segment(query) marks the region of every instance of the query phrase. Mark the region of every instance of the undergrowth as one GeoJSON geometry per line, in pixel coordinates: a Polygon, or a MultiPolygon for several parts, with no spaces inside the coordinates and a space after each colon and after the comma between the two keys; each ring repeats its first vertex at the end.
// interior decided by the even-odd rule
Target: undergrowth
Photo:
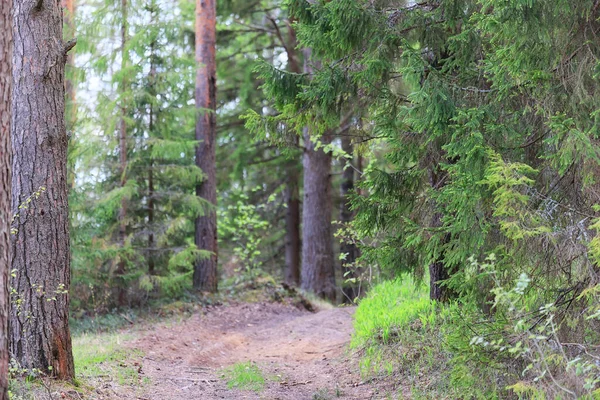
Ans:
{"type": "Polygon", "coordinates": [[[350,346],[360,351],[361,357],[360,368],[364,378],[389,378],[410,389],[413,399],[491,399],[498,398],[498,372],[491,369],[479,368],[469,361],[458,359],[450,350],[448,342],[459,325],[458,307],[454,305],[442,306],[430,301],[427,286],[423,283],[417,283],[409,276],[405,276],[400,279],[384,282],[374,287],[367,296],[360,302],[355,315],[355,333],[350,346]]]}
{"type": "Polygon", "coordinates": [[[544,286],[539,282],[535,283],[524,273],[511,282],[500,279],[502,271],[497,268],[495,255],[491,254],[485,261],[469,260],[470,264],[445,283],[458,293],[455,301],[443,304],[429,301],[426,285],[415,282],[409,277],[379,284],[359,304],[355,318],[355,334],[351,344],[362,356],[360,365],[362,374],[371,377],[389,377],[403,386],[411,388],[413,399],[515,399],[558,400],[575,399],[600,400],[600,355],[598,351],[598,331],[588,327],[595,327],[600,316],[600,308],[596,307],[599,289],[595,286],[574,295],[567,306],[579,311],[572,319],[565,313],[563,302],[545,303],[540,301],[544,286]],[[483,282],[488,286],[489,294],[484,307],[472,297],[460,294],[472,292],[474,287],[483,287],[483,282]]]}

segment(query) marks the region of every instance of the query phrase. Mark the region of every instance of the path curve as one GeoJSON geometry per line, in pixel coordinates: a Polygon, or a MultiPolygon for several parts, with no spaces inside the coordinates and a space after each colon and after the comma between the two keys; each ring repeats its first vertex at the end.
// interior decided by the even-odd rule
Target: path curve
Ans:
{"type": "Polygon", "coordinates": [[[182,323],[171,326],[159,326],[144,332],[127,346],[142,351],[145,355],[141,363],[143,374],[151,379],[142,392],[136,395],[136,399],[159,400],[263,399],[300,400],[317,398],[366,399],[377,398],[372,387],[362,382],[356,372],[356,362],[348,362],[347,346],[351,338],[353,307],[334,308],[313,313],[278,304],[240,304],[213,308],[208,312],[195,315],[182,323]],[[264,373],[267,380],[264,391],[258,392],[234,390],[227,389],[224,380],[220,378],[222,368],[244,361],[254,361],[264,373]]]}

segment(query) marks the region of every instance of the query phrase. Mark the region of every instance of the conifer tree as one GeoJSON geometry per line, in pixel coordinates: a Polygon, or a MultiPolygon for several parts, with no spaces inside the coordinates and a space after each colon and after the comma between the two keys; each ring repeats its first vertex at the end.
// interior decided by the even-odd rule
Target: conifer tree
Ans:
{"type": "Polygon", "coordinates": [[[118,304],[118,291],[124,292],[125,304],[134,305],[161,294],[181,295],[184,289],[190,288],[194,261],[204,255],[193,243],[194,219],[204,212],[205,204],[195,196],[195,184],[202,179],[202,172],[193,164],[194,150],[194,107],[188,103],[194,91],[194,64],[192,55],[194,46],[193,29],[186,21],[186,11],[169,2],[134,0],[128,2],[128,26],[125,50],[130,63],[122,64],[122,10],[121,3],[107,2],[85,16],[80,36],[86,47],[80,52],[82,59],[91,53],[95,62],[87,74],[105,82],[94,100],[95,109],[79,106],[81,139],[78,145],[78,174],[84,176],[74,193],[74,262],[76,290],[83,294],[91,285],[94,295],[80,295],[78,308],[97,300],[95,306],[99,311],[118,304]],[[127,130],[127,155],[126,183],[122,185],[122,176],[120,128],[124,119],[127,130]],[[127,207],[127,231],[124,245],[120,233],[119,211],[124,200],[127,207]],[[122,260],[125,264],[124,274],[115,274],[122,260]],[[92,39],[101,40],[102,48],[91,46],[92,39]]]}
{"type": "MultiPolygon", "coordinates": [[[[335,268],[332,244],[332,226],[331,222],[332,212],[331,155],[326,148],[319,148],[314,141],[309,128],[306,128],[304,136],[304,144],[305,148],[303,157],[304,177],[304,189],[302,223],[302,263],[301,286],[304,290],[310,291],[321,297],[334,301],[336,297],[335,276],[335,268]]],[[[306,49],[304,53],[305,63],[305,74],[313,75],[313,68],[310,49],[306,49]]],[[[329,144],[332,137],[326,134],[320,137],[320,144],[325,145],[329,144]]]]}
{"type": "MultiPolygon", "coordinates": [[[[269,104],[260,88],[261,82],[254,70],[256,57],[265,57],[269,63],[281,64],[282,68],[301,72],[302,64],[300,52],[295,48],[295,33],[291,27],[285,8],[277,1],[254,3],[250,6],[244,1],[230,1],[220,4],[218,11],[223,23],[219,25],[218,40],[218,78],[222,84],[218,92],[219,144],[217,149],[219,194],[219,211],[233,217],[239,208],[252,207],[269,228],[258,245],[257,263],[263,271],[286,280],[291,284],[299,284],[300,258],[301,155],[298,135],[274,136],[250,136],[239,117],[250,109],[269,115],[275,111],[269,104]]],[[[239,264],[244,269],[243,261],[238,259],[236,253],[240,248],[226,218],[219,223],[224,227],[219,230],[221,264],[239,264]]]]}
{"type": "MultiPolygon", "coordinates": [[[[300,182],[300,174],[298,170],[298,160],[294,157],[290,156],[286,166],[286,176],[285,199],[287,207],[286,218],[286,241],[285,260],[286,266],[285,279],[288,284],[299,286],[300,282],[301,260],[301,232],[300,228],[301,222],[301,210],[299,186],[300,182]]],[[[281,34],[282,45],[285,47],[288,63],[288,70],[293,73],[298,74],[302,73],[299,52],[297,49],[297,43],[296,34],[292,26],[292,21],[288,21],[288,36],[287,43],[281,34]]],[[[298,136],[294,135],[291,145],[296,146],[300,143],[298,136]]]]}
{"type": "Polygon", "coordinates": [[[16,1],[14,12],[15,41],[20,45],[15,47],[13,58],[12,148],[13,152],[12,207],[19,212],[14,221],[12,247],[12,302],[10,330],[11,354],[23,368],[35,368],[62,379],[74,379],[74,369],[68,318],[70,277],[69,217],[67,195],[67,173],[66,169],[68,140],[64,122],[65,104],[64,70],[67,55],[74,45],[74,41],[63,42],[63,21],[62,10],[55,2],[39,1],[33,4],[33,10],[30,2],[16,1]]]}
{"type": "MultiPolygon", "coordinates": [[[[119,140],[120,186],[123,190],[127,184],[128,162],[127,152],[128,152],[127,116],[128,112],[125,99],[128,88],[127,74],[123,73],[121,77],[119,88],[119,96],[121,100],[120,108],[119,131],[119,140]]],[[[121,49],[120,53],[121,61],[121,71],[126,71],[128,66],[129,59],[128,36],[128,0],[121,0],[121,49]]],[[[119,242],[122,248],[126,246],[127,232],[127,198],[122,196],[118,217],[119,223],[119,242]]],[[[124,306],[126,301],[125,296],[125,290],[126,284],[123,280],[118,287],[118,305],[124,306]]],[[[125,257],[121,256],[116,271],[116,275],[122,280],[126,270],[126,261],[125,257]]]]}
{"type": "MultiPolygon", "coordinates": [[[[204,179],[197,187],[196,192],[199,197],[216,207],[217,200],[216,185],[216,89],[216,0],[196,0],[196,46],[195,50],[197,66],[195,97],[195,102],[197,110],[196,121],[196,139],[198,143],[196,153],[196,165],[204,172],[204,179]]],[[[195,289],[205,291],[216,292],[218,280],[217,269],[217,228],[216,213],[215,209],[208,209],[206,214],[198,217],[196,221],[195,244],[200,249],[210,252],[211,256],[195,261],[193,284],[195,289]]]]}
{"type": "Polygon", "coordinates": [[[12,79],[12,50],[13,46],[12,39],[12,1],[0,3],[0,31],[5,33],[0,37],[0,400],[8,400],[9,350],[9,287],[10,253],[9,255],[10,241],[11,201],[11,111],[12,79]]]}

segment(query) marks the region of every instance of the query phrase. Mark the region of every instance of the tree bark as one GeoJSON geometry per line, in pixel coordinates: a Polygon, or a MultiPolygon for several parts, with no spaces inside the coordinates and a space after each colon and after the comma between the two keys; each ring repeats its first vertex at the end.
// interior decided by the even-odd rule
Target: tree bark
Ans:
{"type": "MultiPolygon", "coordinates": [[[[303,156],[304,176],[304,189],[302,225],[302,262],[301,285],[302,289],[313,292],[323,298],[334,301],[336,296],[334,259],[333,254],[331,221],[332,213],[331,186],[331,155],[320,149],[316,150],[307,128],[304,139],[306,149],[303,156]]],[[[323,136],[322,141],[327,145],[327,140],[323,136]]]]}
{"type": "Polygon", "coordinates": [[[61,4],[50,0],[15,0],[14,21],[15,45],[13,56],[12,148],[13,152],[12,199],[13,212],[19,211],[13,226],[16,232],[12,237],[12,266],[15,273],[11,284],[13,291],[10,326],[11,354],[24,368],[35,368],[62,379],[70,380],[75,376],[68,319],[70,275],[70,252],[66,163],[68,142],[65,126],[65,93],[64,78],[66,52],[71,48],[62,41],[63,19],[61,4]]]}
{"type": "MultiPolygon", "coordinates": [[[[301,284],[302,289],[313,292],[320,297],[333,301],[336,297],[335,274],[332,240],[332,226],[331,222],[332,214],[331,177],[331,154],[325,153],[322,149],[315,149],[309,130],[305,128],[304,139],[305,150],[303,155],[304,181],[302,244],[302,261],[301,284]]],[[[310,49],[304,49],[305,73],[312,75],[313,71],[310,64],[311,54],[310,49]]],[[[330,144],[331,136],[323,136],[320,141],[324,144],[330,144]]]]}
{"type": "MultiPolygon", "coordinates": [[[[341,269],[343,282],[342,287],[343,301],[347,303],[351,303],[359,296],[358,289],[358,285],[354,282],[346,282],[348,279],[357,278],[356,274],[353,268],[355,262],[359,255],[359,250],[355,244],[342,241],[340,245],[340,252],[346,255],[345,259],[341,262],[341,269]]],[[[354,170],[352,167],[344,168],[340,190],[341,197],[340,210],[340,222],[344,227],[354,219],[354,214],[350,207],[349,196],[354,189],[354,170]]],[[[350,136],[342,136],[341,141],[342,145],[342,149],[346,154],[353,155],[353,147],[350,136]]]]}
{"type": "MultiPolygon", "coordinates": [[[[127,85],[126,74],[123,74],[119,90],[121,99],[119,127],[120,184],[121,188],[125,187],[127,180],[127,126],[126,119],[127,109],[125,103],[125,93],[127,89],[127,85]]],[[[127,0],[121,0],[121,70],[127,68],[128,61],[127,40],[127,25],[128,5],[127,0]]],[[[126,305],[126,289],[127,285],[125,281],[126,265],[126,261],[123,252],[120,256],[116,271],[117,281],[117,299],[119,307],[126,305]]],[[[119,229],[118,236],[121,249],[125,248],[127,233],[127,200],[123,195],[118,215],[119,229]]]]}
{"type": "Polygon", "coordinates": [[[216,0],[196,0],[196,36],[195,51],[197,66],[196,85],[195,90],[196,120],[195,136],[198,143],[196,150],[196,165],[204,172],[204,179],[196,188],[196,195],[214,206],[205,211],[204,215],[197,217],[195,223],[195,243],[198,249],[211,252],[210,257],[198,259],[194,265],[193,284],[194,289],[201,291],[216,292],[218,280],[217,271],[217,260],[218,254],[217,239],[216,206],[217,199],[216,190],[216,63],[215,55],[216,47],[216,0]]]}
{"type": "Polygon", "coordinates": [[[4,32],[0,37],[0,400],[8,400],[9,341],[8,336],[9,304],[8,274],[10,267],[10,223],[12,219],[11,206],[11,143],[10,139],[11,131],[12,58],[12,1],[2,1],[0,5],[0,32],[4,32]]]}

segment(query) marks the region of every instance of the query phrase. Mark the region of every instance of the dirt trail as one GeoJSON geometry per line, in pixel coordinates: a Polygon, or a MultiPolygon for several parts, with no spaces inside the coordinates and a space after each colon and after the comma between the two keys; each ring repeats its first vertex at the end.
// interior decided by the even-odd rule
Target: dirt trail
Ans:
{"type": "Polygon", "coordinates": [[[159,326],[144,332],[128,346],[142,350],[145,355],[141,362],[142,371],[150,380],[141,393],[123,397],[154,400],[267,399],[364,399],[381,398],[374,394],[376,390],[361,382],[355,370],[356,363],[347,361],[347,345],[351,337],[353,308],[335,308],[314,313],[303,312],[292,307],[275,304],[243,304],[233,306],[217,307],[205,314],[197,314],[180,324],[172,326],[159,326]],[[243,361],[254,361],[264,373],[266,380],[265,389],[258,393],[227,388],[220,371],[224,367],[243,361]]]}

